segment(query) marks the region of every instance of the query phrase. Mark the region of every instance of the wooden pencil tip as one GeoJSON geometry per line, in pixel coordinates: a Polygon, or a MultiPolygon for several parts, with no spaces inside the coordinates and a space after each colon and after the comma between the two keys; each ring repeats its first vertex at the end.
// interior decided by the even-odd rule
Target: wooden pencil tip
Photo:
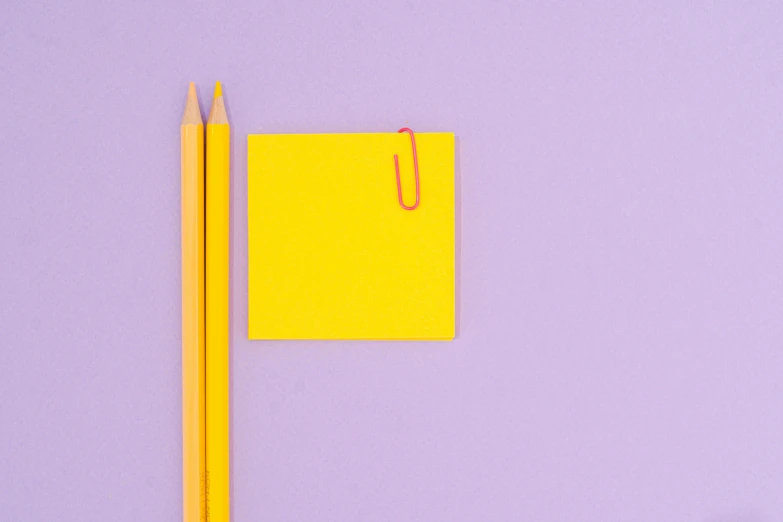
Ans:
{"type": "Polygon", "coordinates": [[[225,103],[223,97],[221,82],[216,82],[213,101],[207,121],[207,124],[227,124],[228,122],[227,113],[225,107],[225,103]]]}
{"type": "Polygon", "coordinates": [[[201,124],[202,122],[198,101],[197,95],[194,82],[190,82],[188,92],[184,114],[183,113],[182,125],[195,124],[201,124]]]}

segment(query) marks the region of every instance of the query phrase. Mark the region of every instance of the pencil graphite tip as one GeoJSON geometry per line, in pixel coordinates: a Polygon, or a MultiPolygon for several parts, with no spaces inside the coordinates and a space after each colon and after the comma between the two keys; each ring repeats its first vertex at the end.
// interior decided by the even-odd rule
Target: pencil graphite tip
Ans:
{"type": "Polygon", "coordinates": [[[227,124],[228,122],[222,91],[222,87],[220,82],[217,82],[215,88],[213,101],[207,121],[207,124],[227,124]]]}
{"type": "Polygon", "coordinates": [[[190,82],[182,121],[181,125],[201,124],[202,122],[195,85],[193,82],[190,82]]]}

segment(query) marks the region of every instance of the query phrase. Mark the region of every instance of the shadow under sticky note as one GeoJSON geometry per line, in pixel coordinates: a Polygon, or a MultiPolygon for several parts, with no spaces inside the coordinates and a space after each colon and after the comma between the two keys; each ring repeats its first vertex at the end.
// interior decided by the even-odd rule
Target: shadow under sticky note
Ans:
{"type": "Polygon", "coordinates": [[[450,133],[419,133],[415,134],[420,178],[420,206],[412,211],[403,210],[398,201],[393,155],[398,154],[405,203],[415,202],[415,186],[411,143],[408,134],[380,133],[372,134],[280,135],[252,135],[248,136],[249,332],[250,339],[453,339],[455,329],[454,136],[450,133]]]}

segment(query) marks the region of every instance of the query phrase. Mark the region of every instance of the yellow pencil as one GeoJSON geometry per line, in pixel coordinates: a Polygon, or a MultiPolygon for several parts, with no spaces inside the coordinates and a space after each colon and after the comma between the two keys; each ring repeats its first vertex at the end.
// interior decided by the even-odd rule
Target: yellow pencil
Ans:
{"type": "Polygon", "coordinates": [[[186,105],[181,124],[181,193],[182,307],[182,387],[183,457],[183,522],[202,522],[206,521],[205,470],[205,333],[204,214],[204,129],[194,84],[190,83],[186,105]]]}
{"type": "Polygon", "coordinates": [[[207,484],[207,512],[208,522],[229,522],[229,337],[229,210],[229,125],[219,81],[215,89],[214,99],[207,123],[206,142],[206,355],[207,381],[206,392],[207,484]]]}

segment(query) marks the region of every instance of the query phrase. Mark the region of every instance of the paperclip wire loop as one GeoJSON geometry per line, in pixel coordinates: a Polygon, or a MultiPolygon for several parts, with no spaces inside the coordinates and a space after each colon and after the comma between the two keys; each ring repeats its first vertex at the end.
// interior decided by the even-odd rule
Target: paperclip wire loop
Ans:
{"type": "Polygon", "coordinates": [[[409,128],[400,128],[397,133],[407,132],[410,135],[413,155],[415,182],[415,191],[416,189],[415,203],[411,206],[406,205],[403,200],[402,189],[399,166],[398,155],[394,155],[398,197],[398,200],[401,207],[406,210],[414,210],[419,206],[420,200],[420,189],[418,163],[414,132],[409,128]]]}

